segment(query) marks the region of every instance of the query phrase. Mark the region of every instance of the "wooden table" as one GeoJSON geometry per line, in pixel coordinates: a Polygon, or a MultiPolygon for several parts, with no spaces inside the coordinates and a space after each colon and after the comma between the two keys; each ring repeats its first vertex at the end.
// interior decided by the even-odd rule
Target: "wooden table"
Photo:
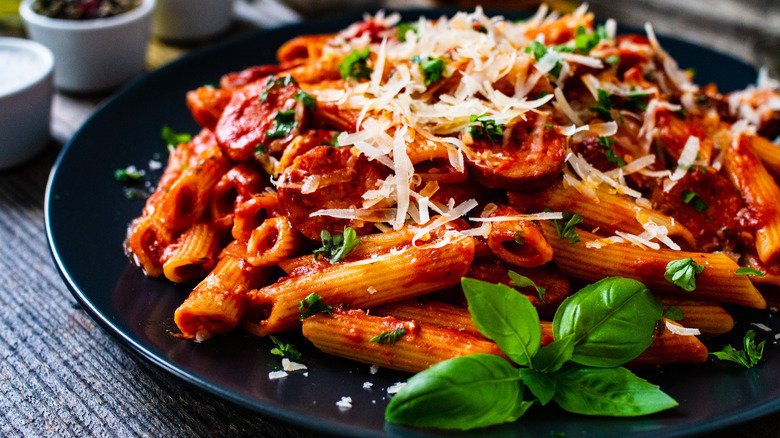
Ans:
{"type": "MultiPolygon", "coordinates": [[[[0,436],[179,436],[212,437],[237,436],[277,436],[306,437],[312,434],[265,418],[192,388],[129,352],[93,322],[77,304],[58,275],[48,250],[43,221],[43,200],[48,174],[62,146],[106,96],[80,97],[57,95],[54,103],[53,140],[45,152],[25,165],[0,173],[0,393],[0,436]]],[[[677,30],[674,23],[698,13],[694,6],[706,2],[690,2],[671,19],[662,19],[655,26],[659,33],[674,34],[717,47],[751,62],[760,58],[750,44],[776,37],[778,8],[759,1],[748,1],[742,11],[745,16],[763,16],[761,23],[775,23],[771,29],[755,29],[743,22],[731,24],[728,32],[716,32],[717,26],[724,16],[711,11],[710,18],[717,24],[695,32],[689,27],[677,30]],[[707,32],[718,35],[718,39],[708,39],[707,32]],[[753,32],[746,36],[739,32],[753,32]]],[[[653,20],[669,13],[667,1],[652,1],[657,7],[644,9],[636,0],[621,2],[632,6],[625,10],[616,10],[607,2],[592,3],[594,9],[636,25],[647,19],[653,20]]],[[[780,413],[723,431],[729,437],[780,436],[780,413]]],[[[149,62],[155,67],[189,51],[192,47],[176,47],[154,42],[149,62]]],[[[392,6],[420,4],[414,0],[407,2],[390,2],[392,6]]],[[[244,22],[240,31],[251,29],[253,24],[244,22]]],[[[778,50],[770,44],[770,52],[778,50]]]]}

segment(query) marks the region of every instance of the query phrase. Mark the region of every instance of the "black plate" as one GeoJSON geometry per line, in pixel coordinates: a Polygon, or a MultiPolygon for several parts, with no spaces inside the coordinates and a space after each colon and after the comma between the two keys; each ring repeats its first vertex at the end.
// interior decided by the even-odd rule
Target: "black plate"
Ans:
{"type": "MultiPolygon", "coordinates": [[[[420,432],[384,423],[383,414],[388,397],[385,389],[409,375],[384,369],[371,376],[369,366],[331,357],[316,350],[296,331],[279,336],[302,350],[309,372],[269,381],[268,372],[280,369],[280,358],[270,354],[271,341],[236,333],[200,344],[174,338],[168,330],[175,330],[172,315],[191,288],[145,277],[126,260],[121,247],[127,224],[142,211],[143,201],[126,199],[122,186],[114,180],[113,170],[131,165],[147,169],[149,159],[167,157],[159,132],[164,124],[181,133],[199,131],[185,106],[185,92],[208,83],[216,83],[222,74],[254,65],[274,62],[276,47],[300,34],[336,31],[361,18],[358,14],[255,33],[194,54],[141,78],[116,95],[91,118],[64,149],[50,177],[46,200],[46,227],[53,257],[63,278],[79,302],[102,327],[141,356],[174,375],[214,395],[276,419],[316,431],[351,436],[424,435],[420,432]],[[342,411],[335,404],[344,396],[352,397],[354,407],[342,411]],[[373,382],[371,389],[363,389],[364,382],[373,382]]],[[[567,414],[554,408],[534,409],[519,422],[479,431],[494,436],[550,436],[550,432],[562,432],[569,436],[630,436],[682,435],[705,432],[750,419],[780,409],[780,361],[770,338],[762,365],[747,371],[727,362],[665,368],[640,373],[679,401],[680,407],[657,415],[635,419],[592,418],[567,414]]],[[[755,80],[755,71],[745,64],[715,52],[672,39],[661,38],[662,45],[685,67],[695,67],[698,83],[716,82],[725,91],[742,88],[755,80]]],[[[736,311],[740,322],[731,338],[719,339],[711,345],[719,350],[726,341],[739,344],[739,338],[750,326],[745,321],[759,321],[778,331],[769,312],[736,311]]],[[[422,11],[405,12],[406,19],[416,19],[422,11]]],[[[451,12],[439,10],[424,12],[431,17],[451,12]]]]}

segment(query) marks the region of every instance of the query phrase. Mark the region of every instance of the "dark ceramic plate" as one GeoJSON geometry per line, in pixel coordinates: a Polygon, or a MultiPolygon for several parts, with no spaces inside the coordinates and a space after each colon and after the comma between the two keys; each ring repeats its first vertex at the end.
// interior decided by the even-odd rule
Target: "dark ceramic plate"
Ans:
{"type": "MultiPolygon", "coordinates": [[[[113,170],[131,165],[146,169],[150,159],[167,157],[159,132],[165,124],[180,132],[197,132],[198,127],[190,117],[184,101],[185,92],[207,83],[216,83],[222,74],[258,64],[273,63],[276,48],[292,37],[302,34],[335,31],[359,19],[360,15],[311,22],[253,34],[204,50],[141,78],[116,95],[91,118],[64,149],[52,172],[46,196],[46,225],[52,253],[61,275],[79,302],[102,327],[141,356],[174,375],[218,397],[252,409],[259,414],[319,432],[350,436],[421,436],[425,433],[384,423],[388,387],[409,375],[384,369],[372,376],[369,366],[331,357],[316,350],[297,332],[281,334],[282,340],[293,343],[303,352],[308,374],[295,374],[279,380],[269,380],[268,373],[280,368],[280,358],[270,354],[270,340],[253,338],[239,332],[200,344],[171,337],[173,311],[187,296],[191,285],[179,286],[146,277],[128,262],[121,249],[127,224],[142,211],[143,201],[126,199],[122,186],[114,180],[113,170]],[[342,411],[336,404],[344,395],[352,398],[354,407],[342,411]],[[371,389],[363,389],[364,382],[373,382],[371,389]]],[[[709,363],[693,366],[669,367],[640,373],[679,401],[680,407],[652,416],[635,419],[593,418],[571,415],[553,408],[535,409],[518,422],[481,431],[489,436],[548,436],[555,431],[571,436],[633,436],[682,435],[705,432],[774,412],[780,408],[780,360],[771,339],[762,365],[748,371],[729,363],[709,363]]],[[[685,68],[694,66],[699,83],[717,82],[722,90],[741,88],[755,80],[755,71],[748,66],[718,53],[675,40],[661,39],[663,45],[685,68]]],[[[727,341],[739,346],[739,338],[750,326],[746,321],[758,321],[779,330],[768,312],[738,312],[739,323],[733,338],[714,341],[712,347],[720,349],[727,341]]],[[[422,11],[408,11],[405,19],[416,19],[422,11]]],[[[426,11],[431,17],[452,11],[426,11]]]]}

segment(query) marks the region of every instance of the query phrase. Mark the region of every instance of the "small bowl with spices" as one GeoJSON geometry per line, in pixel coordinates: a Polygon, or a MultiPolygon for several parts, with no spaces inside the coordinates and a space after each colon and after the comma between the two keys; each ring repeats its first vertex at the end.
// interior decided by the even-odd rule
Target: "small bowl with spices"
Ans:
{"type": "Polygon", "coordinates": [[[151,16],[156,0],[21,0],[20,13],[29,37],[49,48],[54,54],[56,65],[54,75],[54,83],[57,88],[66,92],[85,93],[103,92],[115,88],[144,71],[146,64],[146,53],[150,35],[151,16]]]}
{"type": "Polygon", "coordinates": [[[0,169],[8,168],[21,163],[39,153],[46,145],[50,138],[50,116],[53,91],[52,86],[52,75],[54,67],[54,57],[47,48],[35,42],[19,38],[0,37],[0,134],[0,169]]]}

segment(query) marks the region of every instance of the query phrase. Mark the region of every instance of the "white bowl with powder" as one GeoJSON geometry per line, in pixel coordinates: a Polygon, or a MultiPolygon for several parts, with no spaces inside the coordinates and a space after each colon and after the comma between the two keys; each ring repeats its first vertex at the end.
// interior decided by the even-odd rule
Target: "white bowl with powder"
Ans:
{"type": "Polygon", "coordinates": [[[45,147],[50,138],[50,130],[51,106],[53,94],[53,81],[54,58],[51,51],[45,47],[32,41],[18,38],[0,37],[0,170],[19,164],[36,155],[45,147]]]}

